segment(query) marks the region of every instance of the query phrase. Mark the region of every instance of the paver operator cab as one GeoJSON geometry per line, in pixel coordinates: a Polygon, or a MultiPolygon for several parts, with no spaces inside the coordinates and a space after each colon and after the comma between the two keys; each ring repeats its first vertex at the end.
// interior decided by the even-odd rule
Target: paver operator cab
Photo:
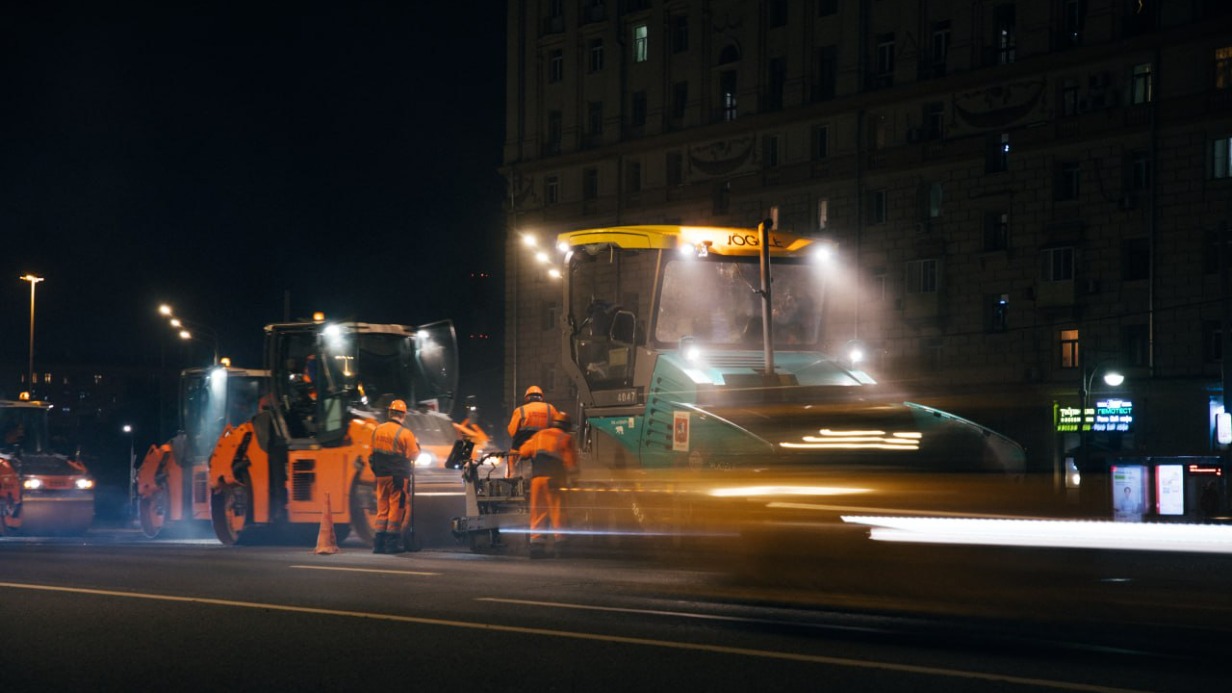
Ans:
{"type": "Polygon", "coordinates": [[[210,458],[211,515],[216,535],[224,544],[235,544],[243,533],[254,528],[319,527],[328,503],[340,540],[353,531],[366,542],[372,542],[375,512],[374,479],[368,463],[372,434],[393,399],[429,405],[446,414],[451,410],[457,370],[456,342],[453,324],[447,321],[418,327],[390,324],[305,322],[266,326],[266,364],[270,374],[271,406],[220,437],[210,458]]]}

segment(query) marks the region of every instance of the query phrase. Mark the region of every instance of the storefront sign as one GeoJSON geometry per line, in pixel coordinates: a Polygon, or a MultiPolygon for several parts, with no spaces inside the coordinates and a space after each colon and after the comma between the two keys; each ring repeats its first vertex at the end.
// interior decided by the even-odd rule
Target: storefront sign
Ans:
{"type": "Polygon", "coordinates": [[[1085,431],[1106,432],[1133,432],[1133,405],[1131,401],[1122,399],[1095,401],[1095,407],[1087,407],[1085,417],[1080,416],[1080,409],[1076,407],[1055,406],[1055,430],[1060,433],[1069,432],[1078,432],[1080,423],[1085,431]]]}

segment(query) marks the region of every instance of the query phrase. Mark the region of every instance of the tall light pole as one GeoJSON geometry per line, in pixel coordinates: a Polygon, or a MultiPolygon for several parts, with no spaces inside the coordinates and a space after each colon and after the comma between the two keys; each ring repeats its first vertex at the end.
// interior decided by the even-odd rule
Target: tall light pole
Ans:
{"type": "Polygon", "coordinates": [[[30,283],[30,314],[29,337],[29,352],[28,375],[27,385],[33,398],[34,371],[33,364],[34,336],[35,314],[35,290],[37,284],[45,279],[31,274],[26,274],[19,278],[30,283]]]}
{"type": "MultiPolygon", "coordinates": [[[[1087,413],[1092,386],[1096,375],[1103,370],[1103,382],[1110,387],[1119,387],[1125,380],[1124,375],[1108,366],[1107,362],[1100,362],[1088,370],[1080,353],[1080,388],[1079,395],[1080,399],[1079,428],[1079,445],[1077,466],[1081,475],[1087,474],[1090,466],[1089,434],[1089,425],[1087,413]]],[[[1088,487],[1084,480],[1083,487],[1088,487]]],[[[1093,416],[1089,424],[1094,422],[1093,416]]]]}
{"type": "Polygon", "coordinates": [[[122,430],[128,437],[130,445],[129,456],[129,484],[128,482],[129,518],[135,517],[135,487],[136,481],[135,458],[132,435],[133,431],[133,427],[129,424],[124,424],[122,430]]]}

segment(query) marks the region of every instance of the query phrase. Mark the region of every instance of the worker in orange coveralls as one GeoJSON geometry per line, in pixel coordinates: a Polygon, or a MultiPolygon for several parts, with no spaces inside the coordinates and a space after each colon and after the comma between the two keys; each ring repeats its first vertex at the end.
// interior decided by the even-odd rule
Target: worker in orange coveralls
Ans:
{"type": "Polygon", "coordinates": [[[544,400],[543,390],[538,386],[531,385],[526,391],[524,397],[524,404],[513,411],[507,430],[511,440],[511,447],[516,450],[537,431],[550,428],[554,416],[559,412],[554,406],[544,400]]]}
{"type": "Polygon", "coordinates": [[[409,501],[408,496],[412,462],[420,453],[419,445],[413,433],[402,425],[408,410],[406,403],[399,399],[389,404],[389,420],[377,426],[373,433],[369,463],[376,478],[377,511],[373,553],[402,554],[406,549],[403,543],[403,526],[408,514],[409,501]]]}
{"type": "Polygon", "coordinates": [[[576,471],[577,465],[571,421],[566,413],[557,412],[549,427],[537,432],[518,449],[521,458],[531,461],[530,508],[530,558],[543,558],[546,554],[546,540],[545,533],[549,524],[554,535],[553,549],[559,553],[563,542],[562,507],[562,488],[576,471]]]}

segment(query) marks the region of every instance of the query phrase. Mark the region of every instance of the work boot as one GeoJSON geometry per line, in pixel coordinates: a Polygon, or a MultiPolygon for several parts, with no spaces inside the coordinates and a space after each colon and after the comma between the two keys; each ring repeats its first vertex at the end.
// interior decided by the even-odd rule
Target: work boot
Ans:
{"type": "Polygon", "coordinates": [[[386,541],[386,538],[389,533],[385,532],[376,532],[373,541],[373,554],[383,554],[388,553],[386,541]]]}
{"type": "Polygon", "coordinates": [[[403,543],[402,532],[386,532],[385,554],[398,554],[405,553],[406,549],[403,543]]]}

